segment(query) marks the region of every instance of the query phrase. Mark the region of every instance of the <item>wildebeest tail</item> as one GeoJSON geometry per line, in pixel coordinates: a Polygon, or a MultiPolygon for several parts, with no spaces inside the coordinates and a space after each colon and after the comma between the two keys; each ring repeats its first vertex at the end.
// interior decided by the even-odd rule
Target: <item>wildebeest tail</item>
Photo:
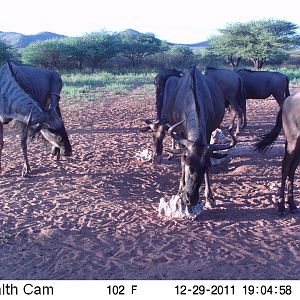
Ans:
{"type": "Polygon", "coordinates": [[[288,98],[286,97],[290,96],[289,87],[289,79],[290,78],[286,77],[287,79],[286,90],[285,94],[285,98],[288,98]]]}
{"type": "Polygon", "coordinates": [[[275,126],[274,126],[270,132],[264,135],[260,141],[255,144],[255,149],[258,151],[266,151],[273,143],[276,139],[280,133],[282,128],[282,109],[280,109],[277,115],[276,122],[275,126]]]}
{"type": "Polygon", "coordinates": [[[245,126],[247,122],[246,113],[246,93],[243,79],[240,76],[239,79],[239,87],[240,85],[239,94],[239,105],[242,111],[243,116],[243,120],[244,126],[245,126]]]}

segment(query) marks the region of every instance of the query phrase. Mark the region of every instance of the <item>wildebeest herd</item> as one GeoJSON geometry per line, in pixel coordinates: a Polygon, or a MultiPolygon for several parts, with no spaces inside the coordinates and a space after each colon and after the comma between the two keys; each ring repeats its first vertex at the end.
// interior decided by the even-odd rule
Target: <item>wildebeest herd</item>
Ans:
{"type": "MultiPolygon", "coordinates": [[[[165,70],[158,73],[155,79],[157,120],[153,121],[146,120],[147,125],[142,131],[152,130],[153,134],[154,161],[159,161],[163,148],[163,141],[167,132],[179,145],[179,149],[172,149],[168,151],[181,156],[181,164],[182,170],[178,193],[182,202],[190,209],[197,205],[199,198],[199,189],[204,179],[205,185],[205,200],[212,208],[216,204],[210,187],[208,171],[211,165],[211,158],[221,158],[227,155],[218,151],[230,149],[238,143],[238,135],[241,129],[247,125],[246,112],[246,99],[255,98],[267,98],[272,94],[280,106],[275,127],[256,144],[257,150],[264,150],[274,142],[283,127],[286,137],[285,155],[282,164],[282,180],[280,192],[280,200],[277,205],[278,214],[282,217],[285,213],[284,191],[287,177],[288,203],[291,213],[297,212],[297,207],[293,198],[293,184],[295,171],[300,159],[299,119],[300,109],[300,94],[289,95],[289,82],[286,76],[277,72],[270,72],[243,70],[237,72],[221,69],[207,68],[205,76],[195,65],[185,73],[175,70],[165,70]],[[232,112],[231,124],[228,130],[231,142],[227,144],[210,144],[211,133],[221,126],[227,106],[232,112]],[[234,121],[238,118],[235,135],[233,133],[234,121]]],[[[0,70],[0,170],[1,168],[1,154],[3,147],[3,125],[13,121],[17,123],[21,133],[21,146],[24,156],[24,165],[22,171],[22,176],[26,176],[31,172],[27,156],[27,135],[41,134],[52,146],[52,154],[59,158],[60,154],[67,156],[72,155],[72,148],[64,124],[60,110],[59,103],[62,81],[59,73],[45,69],[6,62],[0,70]]]]}

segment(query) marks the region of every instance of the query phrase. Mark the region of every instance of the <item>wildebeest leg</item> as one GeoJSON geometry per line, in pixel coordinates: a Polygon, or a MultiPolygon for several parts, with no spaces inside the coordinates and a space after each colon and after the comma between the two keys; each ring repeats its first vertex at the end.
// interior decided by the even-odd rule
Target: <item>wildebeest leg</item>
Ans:
{"type": "MultiPolygon", "coordinates": [[[[172,148],[170,149],[175,150],[176,148],[176,142],[172,137],[172,148]]],[[[167,158],[169,160],[171,160],[174,156],[174,155],[170,153],[167,158]]]]}
{"type": "Polygon", "coordinates": [[[237,120],[236,135],[240,133],[240,129],[242,125],[242,116],[243,116],[241,108],[238,106],[236,105],[231,108],[232,112],[231,124],[229,128],[229,130],[232,130],[236,118],[237,116],[237,120]]]}
{"type": "MultiPolygon", "coordinates": [[[[62,118],[62,116],[59,104],[60,96],[59,94],[53,93],[50,97],[50,107],[53,107],[56,111],[58,115],[62,118]]],[[[60,149],[57,147],[52,147],[51,152],[52,156],[56,156],[56,159],[59,160],[60,158],[60,149]]]]}
{"type": "Polygon", "coordinates": [[[1,172],[1,160],[2,150],[4,145],[3,136],[3,123],[0,123],[0,174],[1,172]]]}
{"type": "Polygon", "coordinates": [[[291,166],[293,159],[293,155],[289,153],[287,147],[288,149],[287,141],[285,144],[285,152],[284,157],[282,161],[282,172],[281,185],[279,195],[279,200],[277,204],[278,215],[280,216],[284,216],[285,214],[285,190],[286,182],[288,175],[290,172],[291,166]]]}
{"type": "Polygon", "coordinates": [[[22,128],[21,135],[21,146],[23,154],[24,159],[22,171],[22,176],[24,177],[28,176],[31,170],[30,167],[28,160],[27,146],[27,142],[28,130],[27,128],[23,129],[22,128]]]}
{"type": "Polygon", "coordinates": [[[205,195],[206,203],[210,208],[214,208],[216,206],[215,199],[214,199],[212,191],[210,187],[209,179],[208,170],[207,170],[204,175],[205,185],[205,195]]]}
{"type": "Polygon", "coordinates": [[[279,106],[281,108],[285,99],[285,95],[283,94],[273,93],[275,94],[272,94],[279,106]]]}
{"type": "Polygon", "coordinates": [[[56,110],[59,116],[62,117],[59,105],[60,95],[55,93],[51,93],[50,98],[50,106],[51,108],[56,110]]]}
{"type": "Polygon", "coordinates": [[[60,158],[60,149],[58,147],[54,146],[52,146],[51,151],[51,153],[52,157],[56,157],[57,160],[61,159],[60,158]]]}
{"type": "Polygon", "coordinates": [[[183,157],[181,157],[181,165],[182,169],[180,183],[178,193],[179,196],[182,192],[185,184],[185,179],[184,181],[185,175],[185,165],[183,159],[183,157]]]}
{"type": "Polygon", "coordinates": [[[297,206],[296,205],[294,201],[293,193],[294,183],[294,178],[296,169],[299,163],[299,158],[300,160],[299,153],[300,147],[299,142],[296,146],[296,147],[293,152],[294,157],[289,169],[287,187],[287,200],[290,210],[291,213],[295,213],[298,212],[297,206]]]}
{"type": "Polygon", "coordinates": [[[243,124],[241,128],[243,129],[247,126],[247,122],[246,109],[247,111],[246,99],[243,99],[243,100],[241,104],[241,109],[243,117],[243,124]]]}
{"type": "Polygon", "coordinates": [[[234,125],[235,119],[237,114],[234,108],[232,107],[231,106],[231,110],[230,110],[232,114],[231,122],[230,123],[229,130],[233,130],[232,129],[234,125]]]}

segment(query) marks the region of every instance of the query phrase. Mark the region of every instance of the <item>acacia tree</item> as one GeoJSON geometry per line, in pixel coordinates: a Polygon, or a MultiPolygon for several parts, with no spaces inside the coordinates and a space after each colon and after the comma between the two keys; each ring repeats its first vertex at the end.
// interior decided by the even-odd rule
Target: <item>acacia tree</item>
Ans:
{"type": "Polygon", "coordinates": [[[83,68],[88,55],[87,51],[87,47],[85,43],[85,39],[80,37],[71,37],[63,40],[64,45],[65,43],[64,52],[64,57],[65,55],[67,62],[68,60],[68,68],[73,67],[77,68],[81,71],[83,68]]]}
{"type": "Polygon", "coordinates": [[[22,57],[24,62],[29,64],[38,65],[45,67],[52,68],[58,68],[62,67],[65,57],[63,53],[64,53],[64,49],[65,45],[62,40],[52,39],[54,40],[49,40],[38,42],[31,44],[23,50],[23,54],[22,57]]]}
{"type": "Polygon", "coordinates": [[[102,66],[113,57],[117,54],[118,48],[117,38],[115,34],[111,34],[104,32],[99,33],[90,33],[80,39],[86,49],[86,55],[85,64],[92,69],[92,72],[97,68],[102,66]]]}
{"type": "Polygon", "coordinates": [[[149,56],[166,50],[165,46],[162,41],[156,38],[154,34],[150,33],[143,34],[141,33],[122,33],[118,35],[119,41],[119,45],[120,55],[128,60],[133,67],[139,66],[145,58],[149,56]]]}
{"type": "Polygon", "coordinates": [[[9,59],[14,59],[12,60],[18,61],[20,56],[16,49],[12,46],[5,42],[4,40],[0,39],[0,65],[1,65],[6,61],[9,59]]]}
{"type": "Polygon", "coordinates": [[[251,61],[256,69],[261,69],[264,63],[269,59],[276,57],[286,56],[291,49],[300,44],[300,38],[296,31],[297,25],[287,21],[270,19],[272,20],[267,20],[253,21],[245,23],[240,23],[230,24],[225,28],[220,30],[221,35],[215,36],[209,39],[209,48],[212,53],[227,58],[228,62],[236,69],[243,58],[251,61]]]}

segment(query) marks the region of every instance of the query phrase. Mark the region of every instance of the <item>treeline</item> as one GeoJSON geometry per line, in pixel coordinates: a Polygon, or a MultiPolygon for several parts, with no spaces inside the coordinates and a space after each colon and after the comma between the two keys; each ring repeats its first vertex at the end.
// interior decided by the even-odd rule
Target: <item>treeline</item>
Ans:
{"type": "Polygon", "coordinates": [[[96,70],[139,70],[165,68],[185,68],[196,62],[197,56],[190,47],[180,46],[173,46],[156,38],[153,33],[140,34],[142,33],[113,33],[102,32],[88,34],[81,37],[73,37],[61,39],[55,39],[34,43],[28,46],[19,52],[3,42],[0,42],[0,60],[3,62],[9,58],[28,64],[42,66],[55,69],[74,70],[83,70],[88,69],[92,71],[96,70]]]}
{"type": "MultiPolygon", "coordinates": [[[[208,47],[195,49],[185,46],[175,46],[160,40],[151,33],[145,34],[134,32],[111,33],[107,32],[91,33],[81,37],[50,40],[33,43],[20,52],[0,40],[0,62],[4,62],[9,58],[28,64],[42,66],[55,69],[78,70],[138,71],[155,70],[165,68],[172,68],[185,69],[194,64],[204,67],[208,65],[218,67],[231,65],[234,69],[243,66],[259,69],[268,64],[279,65],[288,61],[290,55],[300,44],[300,38],[297,32],[297,25],[287,21],[277,20],[262,20],[243,23],[228,24],[224,29],[220,29],[220,34],[212,37],[208,41],[208,47]]],[[[297,58],[293,57],[294,63],[300,63],[297,58]]]]}

